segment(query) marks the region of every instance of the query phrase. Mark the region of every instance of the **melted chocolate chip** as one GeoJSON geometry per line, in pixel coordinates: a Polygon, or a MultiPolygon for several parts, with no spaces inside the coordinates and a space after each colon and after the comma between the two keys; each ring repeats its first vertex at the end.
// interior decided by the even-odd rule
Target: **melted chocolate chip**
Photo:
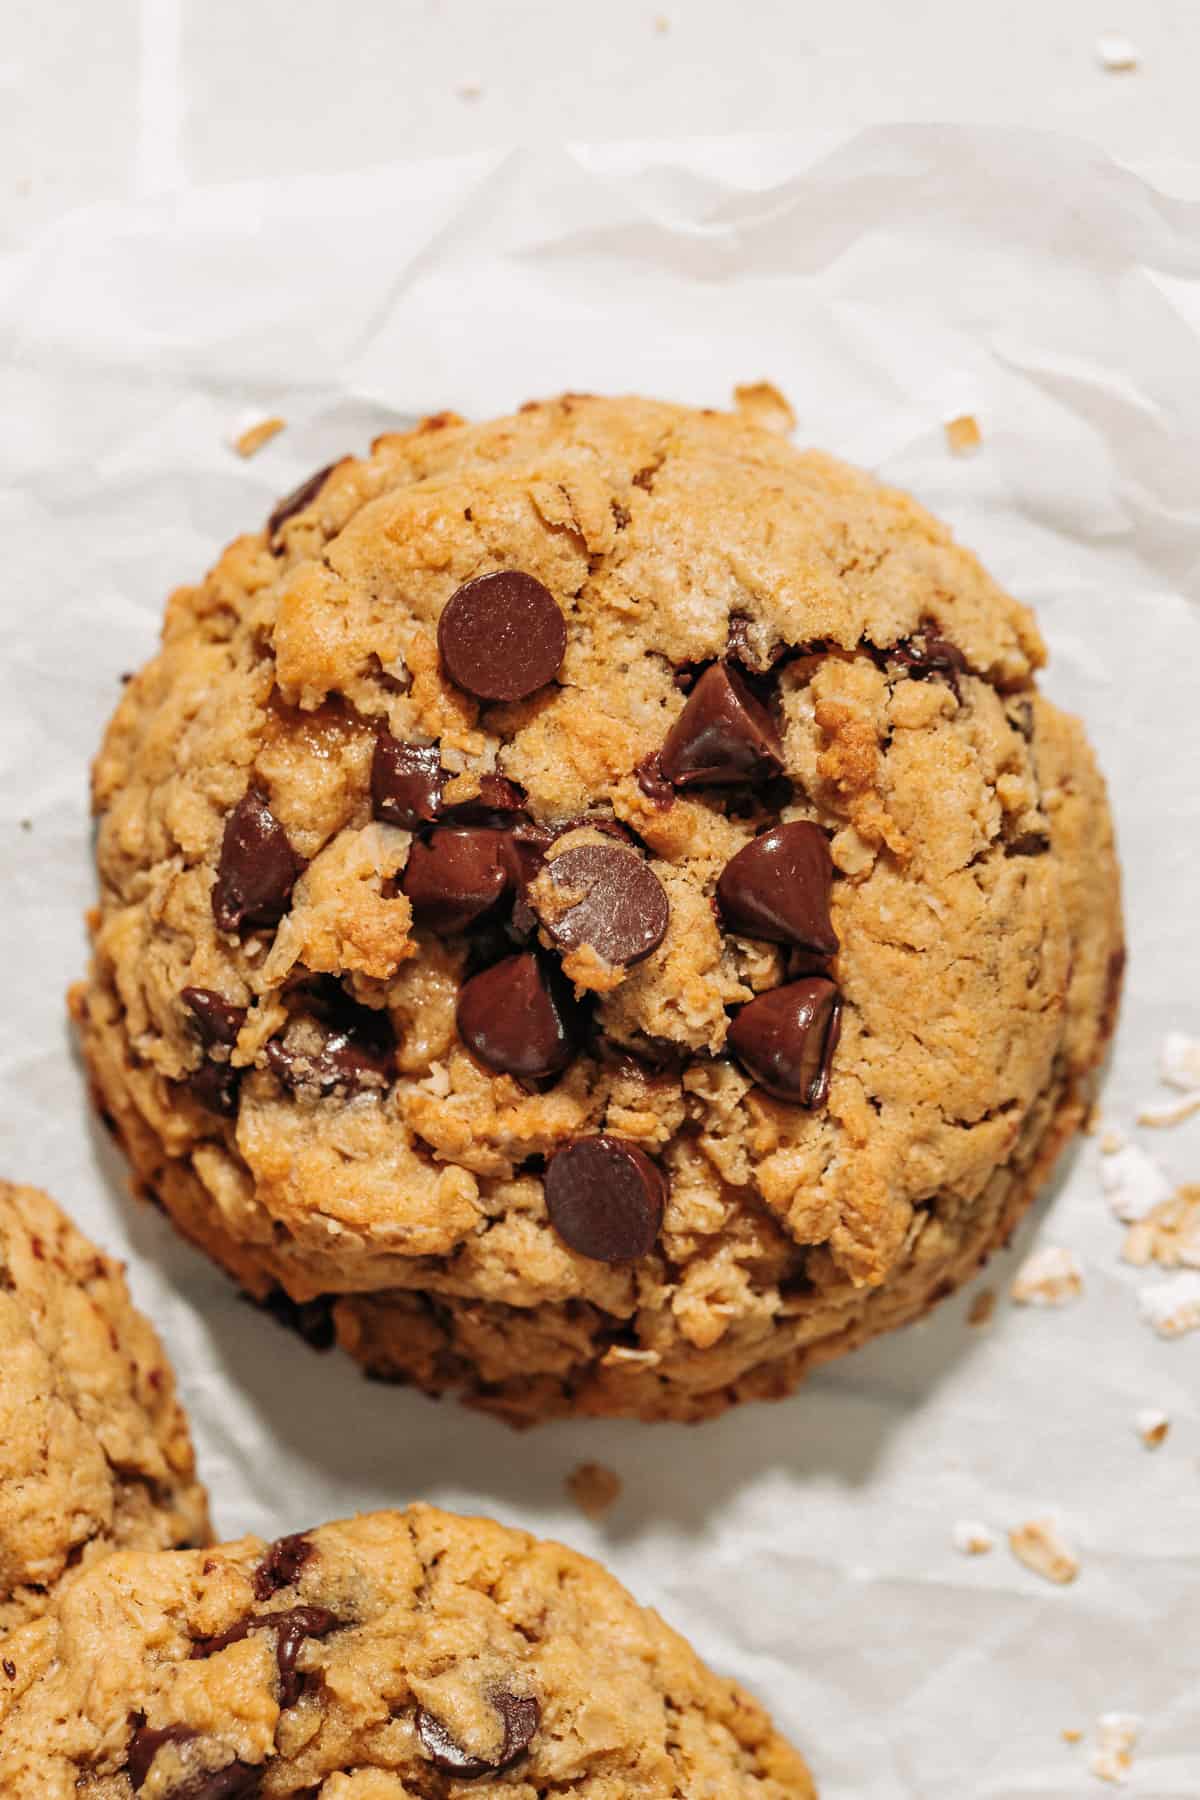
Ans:
{"type": "Polygon", "coordinates": [[[550,591],[533,577],[519,570],[501,570],[470,580],[456,591],[440,615],[437,639],[444,669],[452,682],[483,701],[517,701],[528,697],[553,679],[561,666],[566,644],[566,626],[562,612],[550,591]]]}
{"type": "Polygon", "coordinates": [[[316,1351],[325,1352],[332,1348],[336,1340],[336,1329],[333,1317],[332,1299],[328,1296],[320,1296],[307,1302],[295,1302],[282,1288],[276,1287],[261,1301],[253,1302],[269,1313],[279,1324],[294,1332],[316,1351]]]}
{"type": "Polygon", "coordinates": [[[1043,855],[1049,852],[1051,845],[1050,837],[1044,832],[1031,831],[1020,835],[1005,844],[1005,853],[1006,857],[1034,857],[1043,855]]]}
{"type": "Polygon", "coordinates": [[[834,982],[819,976],[808,976],[762,994],[741,1008],[729,1027],[727,1046],[750,1077],[772,1097],[808,1108],[820,1106],[827,1096],[832,1058],[840,1033],[841,999],[834,982]]]}
{"type": "MultiPolygon", "coordinates": [[[[444,822],[464,825],[489,825],[502,828],[514,823],[510,815],[520,814],[524,807],[526,797],[521,787],[497,773],[488,773],[480,777],[479,794],[473,799],[444,806],[441,815],[444,822]]],[[[525,821],[529,829],[535,829],[530,821],[525,821]]]]}
{"type": "Polygon", "coordinates": [[[218,1770],[198,1773],[173,1790],[168,1800],[251,1800],[260,1793],[265,1768],[248,1765],[238,1759],[218,1770]]]}
{"type": "Polygon", "coordinates": [[[434,820],[440,811],[441,793],[451,775],[441,764],[437,746],[418,744],[397,740],[384,731],[376,737],[371,770],[372,814],[376,818],[411,831],[434,820]]]}
{"type": "Polygon", "coordinates": [[[581,844],[565,851],[546,866],[546,872],[557,888],[582,896],[556,916],[542,915],[542,922],[558,945],[569,952],[587,946],[610,965],[632,965],[649,955],[663,939],[669,919],[669,902],[661,882],[637,851],[617,842],[581,844]]]}
{"type": "Polygon", "coordinates": [[[682,712],[670,731],[659,755],[661,773],[673,786],[726,785],[761,782],[781,772],[782,751],[771,718],[739,674],[729,664],[717,663],[708,668],[696,683],[682,712]]]}
{"type": "Polygon", "coordinates": [[[313,991],[309,998],[310,1014],[302,1014],[283,1039],[272,1039],[266,1046],[266,1061],[277,1078],[294,1092],[307,1087],[349,1093],[388,1086],[394,1075],[396,1039],[387,1013],[355,1005],[335,983],[313,991]]]}
{"type": "Polygon", "coordinates": [[[832,864],[825,833],[814,822],[798,821],[779,825],[748,842],[727,864],[717,884],[717,901],[723,921],[729,929],[748,936],[799,947],[823,956],[834,956],[839,945],[829,917],[832,864]]]}
{"type": "Polygon", "coordinates": [[[668,1189],[664,1173],[638,1146],[613,1135],[580,1138],[553,1154],[545,1175],[545,1200],[551,1223],[570,1248],[591,1259],[607,1263],[624,1262],[647,1255],[654,1245],[662,1225],[668,1189]]]}
{"type": "Polygon", "coordinates": [[[935,674],[944,674],[956,697],[960,697],[959,675],[968,672],[968,664],[964,653],[952,642],[937,634],[936,626],[931,623],[923,625],[920,633],[897,643],[885,656],[901,664],[911,679],[921,680],[935,674]]]}
{"type": "Polygon", "coordinates": [[[411,903],[415,924],[445,932],[461,931],[496,908],[516,878],[506,833],[484,828],[445,828],[435,829],[428,839],[414,842],[399,886],[411,903]]]}
{"type": "Polygon", "coordinates": [[[315,1547],[309,1537],[302,1532],[277,1539],[269,1548],[266,1555],[255,1571],[252,1584],[255,1597],[260,1600],[270,1599],[281,1589],[294,1584],[300,1572],[314,1553],[315,1547]]]}
{"type": "Polygon", "coordinates": [[[459,1034],[466,1046],[488,1069],[526,1081],[543,1081],[563,1073],[582,1040],[582,1012],[571,987],[549,957],[528,950],[508,957],[469,979],[459,992],[456,1017],[459,1034]]]}
{"type": "Polygon", "coordinates": [[[213,914],[219,930],[232,932],[247,927],[276,925],[286,912],[294,884],[306,865],[294,852],[283,827],[270,811],[264,791],[252,785],[227,819],[212,895],[213,914]]]}
{"type": "Polygon", "coordinates": [[[193,1729],[178,1723],[155,1729],[146,1725],[143,1713],[134,1717],[135,1728],[127,1749],[126,1772],[134,1791],[140,1790],[146,1780],[158,1750],[167,1743],[183,1744],[200,1735],[193,1729]]]}
{"type": "Polygon", "coordinates": [[[280,1706],[285,1710],[295,1704],[302,1692],[303,1678],[296,1666],[299,1652],[306,1638],[322,1638],[341,1623],[336,1616],[325,1608],[301,1605],[279,1612],[248,1616],[222,1633],[194,1641],[191,1653],[192,1660],[208,1658],[259,1629],[274,1629],[277,1635],[276,1658],[280,1681],[280,1706]]]}
{"type": "Polygon", "coordinates": [[[195,1100],[208,1111],[226,1118],[237,1117],[240,1087],[243,1071],[228,1064],[205,1060],[198,1068],[183,1077],[182,1084],[195,1100]]]}
{"type": "Polygon", "coordinates": [[[660,810],[667,810],[674,802],[675,794],[672,786],[663,775],[658,751],[652,752],[635,764],[634,775],[641,792],[660,810]]]}
{"type": "Polygon", "coordinates": [[[498,1759],[489,1760],[471,1755],[462,1748],[439,1719],[422,1707],[418,1708],[415,1720],[417,1733],[426,1756],[439,1769],[464,1781],[502,1773],[525,1754],[540,1724],[540,1705],[535,1698],[515,1696],[504,1688],[492,1688],[487,1695],[488,1702],[496,1711],[503,1725],[503,1743],[498,1759]]]}
{"type": "Polygon", "coordinates": [[[247,1008],[230,1002],[214,990],[189,986],[181,990],[181,999],[191,1013],[198,1038],[206,1049],[216,1047],[233,1047],[247,1016],[247,1008]]]}
{"type": "Polygon", "coordinates": [[[285,523],[309,505],[317,496],[336,464],[330,464],[320,469],[278,502],[268,519],[266,528],[268,540],[274,540],[285,523]]]}

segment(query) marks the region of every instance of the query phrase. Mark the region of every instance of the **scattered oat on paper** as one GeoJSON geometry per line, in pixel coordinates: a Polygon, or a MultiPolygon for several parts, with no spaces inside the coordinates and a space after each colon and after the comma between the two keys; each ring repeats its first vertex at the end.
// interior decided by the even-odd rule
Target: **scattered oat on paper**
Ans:
{"type": "Polygon", "coordinates": [[[1060,1585],[1070,1584],[1078,1577],[1080,1566],[1078,1560],[1060,1536],[1055,1522],[1047,1517],[1026,1522],[1009,1532],[1009,1543],[1014,1556],[1027,1568],[1047,1580],[1060,1585]]]}
{"type": "Polygon", "coordinates": [[[1149,1449],[1158,1448],[1165,1440],[1170,1430],[1170,1421],[1166,1412],[1158,1408],[1142,1408],[1135,1416],[1135,1428],[1144,1445],[1149,1449]]]}
{"type": "Polygon", "coordinates": [[[733,391],[737,410],[758,425],[783,435],[791,434],[797,423],[795,412],[786,397],[769,381],[761,380],[756,382],[737,385],[733,391]]]}
{"type": "Polygon", "coordinates": [[[484,90],[483,83],[480,77],[471,74],[459,81],[455,89],[457,96],[461,99],[471,101],[477,100],[482,97],[484,90]]]}
{"type": "Polygon", "coordinates": [[[1106,1156],[1114,1155],[1125,1147],[1128,1141],[1127,1137],[1120,1127],[1105,1123],[1099,1126],[1099,1143],[1102,1154],[1106,1156]]]}
{"type": "Polygon", "coordinates": [[[1129,1143],[1103,1157],[1100,1164],[1101,1185],[1117,1218],[1127,1224],[1143,1218],[1172,1196],[1172,1184],[1161,1166],[1139,1145],[1129,1143]]]}
{"type": "Polygon", "coordinates": [[[1010,1289],[1010,1297],[1016,1304],[1046,1307],[1060,1307],[1071,1303],[1080,1297],[1083,1291],[1082,1271],[1073,1252],[1061,1247],[1048,1245],[1037,1248],[1021,1265],[1010,1289]]]}
{"type": "Polygon", "coordinates": [[[1189,1271],[1163,1283],[1141,1290],[1138,1297],[1143,1317],[1162,1338],[1173,1339],[1200,1329],[1200,1274],[1189,1271]]]}
{"type": "Polygon", "coordinates": [[[1200,1268],[1200,1186],[1186,1185],[1156,1207],[1144,1218],[1132,1224],[1127,1231],[1122,1251],[1123,1259],[1136,1266],[1147,1266],[1151,1261],[1168,1268],[1200,1268]]]}
{"type": "Polygon", "coordinates": [[[995,1546],[995,1537],[987,1525],[979,1521],[969,1520],[959,1520],[953,1528],[953,1540],[955,1548],[963,1554],[974,1556],[989,1553],[995,1546]]]}
{"type": "Polygon", "coordinates": [[[1090,1772],[1101,1780],[1116,1784],[1125,1783],[1132,1766],[1132,1753],[1143,1723],[1139,1716],[1131,1714],[1107,1713],[1096,1721],[1096,1745],[1089,1762],[1090,1772]]]}
{"type": "Polygon", "coordinates": [[[1061,1736],[1064,1742],[1073,1745],[1080,1743],[1083,1738],[1083,1732],[1075,1728],[1063,1728],[1061,1732],[1061,1736]]]}
{"type": "Polygon", "coordinates": [[[1200,1039],[1178,1032],[1170,1032],[1165,1038],[1160,1055],[1159,1074],[1164,1082],[1185,1092],[1200,1092],[1200,1039]]]}
{"type": "Polygon", "coordinates": [[[1100,34],[1096,42],[1096,57],[1101,66],[1109,72],[1126,72],[1134,70],[1139,66],[1139,52],[1131,40],[1118,32],[1100,34]]]}
{"type": "Polygon", "coordinates": [[[949,449],[953,454],[961,456],[973,454],[979,450],[982,444],[982,432],[978,421],[973,414],[962,414],[946,420],[944,424],[945,439],[949,449]]]}
{"type": "Polygon", "coordinates": [[[657,34],[665,34],[670,31],[672,22],[670,15],[660,12],[654,17],[654,28],[657,34]]]}
{"type": "Polygon", "coordinates": [[[252,456],[285,429],[286,421],[280,416],[258,416],[240,421],[231,438],[231,447],[244,459],[252,456]]]}
{"type": "Polygon", "coordinates": [[[996,1306],[996,1297],[993,1289],[985,1287],[973,1296],[966,1315],[968,1325],[978,1330],[988,1326],[994,1317],[996,1306]]]}
{"type": "Polygon", "coordinates": [[[1142,1125],[1159,1128],[1172,1127],[1183,1122],[1200,1108],[1200,1091],[1175,1100],[1166,1102],[1148,1102],[1142,1105],[1137,1114],[1137,1122],[1142,1125]]]}
{"type": "Polygon", "coordinates": [[[566,1479],[565,1485],[570,1498],[588,1518],[597,1519],[610,1509],[619,1497],[623,1484],[616,1472],[599,1463],[586,1462],[578,1465],[566,1479]]]}

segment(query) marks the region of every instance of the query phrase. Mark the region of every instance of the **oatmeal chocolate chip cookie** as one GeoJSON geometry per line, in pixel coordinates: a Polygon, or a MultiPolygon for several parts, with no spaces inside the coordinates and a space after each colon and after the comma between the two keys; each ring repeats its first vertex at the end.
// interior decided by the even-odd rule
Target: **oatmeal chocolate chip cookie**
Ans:
{"type": "Polygon", "coordinates": [[[102,1800],[222,1800],[254,1796],[269,1800],[468,1800],[469,1795],[647,1800],[682,1795],[727,1800],[815,1800],[807,1768],[745,1692],[706,1669],[687,1644],[593,1561],[494,1523],[417,1506],[325,1526],[269,1545],[250,1538],[209,1551],[119,1554],[86,1574],[7,1644],[13,1675],[0,1683],[0,1790],[8,1800],[72,1800],[82,1790],[102,1800]]]}
{"type": "Polygon", "coordinates": [[[154,1550],[209,1542],[205,1497],[196,1477],[188,1430],[161,1345],[147,1320],[133,1308],[120,1267],[88,1242],[44,1193],[0,1181],[0,1639],[52,1605],[56,1587],[107,1554],[126,1548],[154,1550]]]}
{"type": "Polygon", "coordinates": [[[127,687],[94,768],[100,881],[91,976],[73,1000],[96,1091],[137,1172],[184,1232],[315,1342],[338,1341],[376,1375],[465,1395],[516,1422],[567,1412],[699,1419],[737,1400],[786,1394],[809,1366],[916,1316],[966,1278],[1010,1231],[1084,1111],[1120,989],[1121,933],[1116,859],[1103,786],[1080,728],[1036,692],[1042,646],[1032,619],[912,500],[740,417],[647,402],[567,396],[477,428],[445,415],[320,473],[169,605],[161,651],[127,687]]]}

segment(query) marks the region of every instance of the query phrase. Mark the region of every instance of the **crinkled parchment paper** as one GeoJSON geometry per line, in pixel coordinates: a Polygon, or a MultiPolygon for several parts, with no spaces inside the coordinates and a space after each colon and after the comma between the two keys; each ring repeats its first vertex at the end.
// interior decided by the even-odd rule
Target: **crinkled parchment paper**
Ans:
{"type": "MultiPolygon", "coordinates": [[[[163,598],[311,469],[400,421],[447,406],[477,417],[559,389],[636,390],[719,406],[738,382],[770,377],[795,403],[800,437],[866,464],[945,515],[1005,584],[1037,607],[1052,650],[1049,692],[1086,716],[1114,789],[1126,874],[1132,951],[1127,1001],[1103,1112],[1126,1125],[1154,1091],[1157,1050],[1167,1030],[1200,1030],[1200,205],[1166,195],[1079,145],[1049,136],[918,128],[874,131],[840,144],[735,141],[488,155],[318,179],[189,191],[135,207],[79,212],[0,266],[0,481],[4,703],[0,711],[0,1099],[5,1170],[49,1187],[100,1241],[130,1256],[134,1289],[162,1326],[179,1368],[221,1527],[269,1533],[419,1495],[555,1533],[604,1558],[720,1665],[756,1690],[813,1758],[827,1800],[1008,1800],[1103,1793],[1088,1765],[1094,1720],[1108,1710],[1142,1715],[1131,1791],[1153,1798],[1200,1795],[1200,1334],[1165,1342],[1138,1316],[1138,1288],[1174,1277],[1121,1262],[1122,1233],[1099,1189],[1099,1139],[1083,1141],[1016,1247],[982,1278],[999,1299],[991,1326],[970,1328],[961,1296],[928,1323],[829,1370],[784,1406],[750,1408],[699,1429],[566,1424],[521,1436],[458,1409],[359,1381],[347,1361],[318,1357],[252,1310],[150,1210],[128,1204],[117,1159],[89,1119],[63,999],[85,956],[81,916],[92,894],[85,768],[124,672],[152,652],[163,598]],[[1017,1262],[1037,1241],[1072,1249],[1083,1268],[1084,1295],[1066,1308],[1013,1308],[1006,1296],[1017,1262]],[[1054,1587],[1011,1557],[1007,1529],[1050,1513],[1082,1564],[1072,1586],[1054,1587]],[[566,1501],[562,1480],[584,1458],[618,1470],[625,1495],[603,1522],[591,1524],[566,1501]],[[288,429],[246,462],[226,442],[245,410],[285,416],[288,429]],[[974,457],[951,455],[943,424],[973,413],[984,439],[974,457]],[[978,1519],[998,1535],[990,1556],[956,1551],[954,1525],[978,1519]],[[1167,1442],[1144,1449],[1133,1416],[1154,1405],[1171,1416],[1167,1442]]],[[[1200,1119],[1140,1136],[1177,1181],[1200,1180],[1200,1119]]]]}

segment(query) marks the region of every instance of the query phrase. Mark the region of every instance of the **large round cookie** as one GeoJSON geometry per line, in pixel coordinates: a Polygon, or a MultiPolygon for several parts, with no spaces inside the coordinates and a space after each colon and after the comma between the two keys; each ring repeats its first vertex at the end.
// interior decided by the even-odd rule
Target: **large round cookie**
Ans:
{"type": "Polygon", "coordinates": [[[808,1770],[745,1692],[710,1672],[683,1641],[596,1564],[557,1545],[494,1524],[418,1506],[406,1512],[381,1512],[267,1544],[251,1538],[210,1551],[118,1555],[73,1585],[49,1613],[5,1645],[14,1674],[0,1683],[0,1790],[8,1800],[72,1800],[82,1790],[96,1800],[277,1800],[468,1800],[469,1795],[623,1800],[814,1800],[808,1770]]]}
{"type": "Polygon", "coordinates": [[[132,1305],[120,1267],[87,1242],[45,1193],[0,1181],[0,1638],[50,1605],[57,1586],[108,1553],[127,1548],[151,1550],[209,1542],[205,1494],[196,1479],[191,1442],[167,1360],[151,1325],[132,1305]]]}
{"type": "Polygon", "coordinates": [[[101,887],[91,977],[74,1001],[96,1090],[146,1189],[250,1290],[387,1377],[467,1394],[517,1421],[570,1411],[697,1419],[737,1399],[785,1394],[809,1365],[915,1316],[967,1277],[1009,1232],[1087,1106],[1087,1081],[1111,1029],[1122,961],[1117,869],[1103,786],[1080,728],[1034,690],[1043,649],[1032,619],[912,500],[740,417],[647,402],[567,396],[477,428],[443,416],[316,476],[169,606],[161,653],[129,683],[94,767],[101,887]]]}

